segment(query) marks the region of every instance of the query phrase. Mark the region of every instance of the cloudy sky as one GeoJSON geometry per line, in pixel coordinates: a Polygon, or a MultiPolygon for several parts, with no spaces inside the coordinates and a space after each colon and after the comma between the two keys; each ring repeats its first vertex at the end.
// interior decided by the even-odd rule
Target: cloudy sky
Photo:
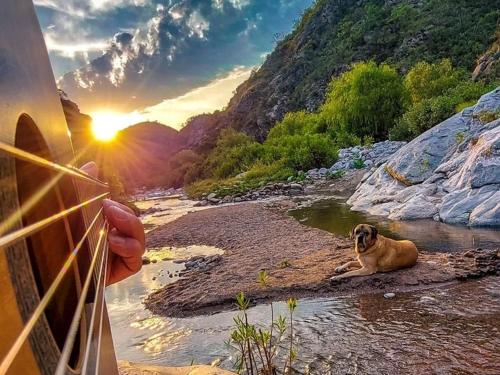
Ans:
{"type": "Polygon", "coordinates": [[[133,119],[156,120],[179,129],[188,117],[222,108],[228,101],[236,87],[248,77],[252,68],[257,67],[274,47],[276,39],[289,32],[304,9],[311,5],[312,0],[34,0],[58,84],[80,107],[83,112],[112,111],[127,114],[133,113],[133,119]]]}

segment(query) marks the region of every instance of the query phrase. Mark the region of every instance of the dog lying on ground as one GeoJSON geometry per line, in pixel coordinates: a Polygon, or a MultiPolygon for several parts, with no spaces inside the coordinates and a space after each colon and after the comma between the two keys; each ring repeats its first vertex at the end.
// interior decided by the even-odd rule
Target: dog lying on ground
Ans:
{"type": "Polygon", "coordinates": [[[367,224],[359,224],[351,230],[350,237],[355,240],[355,252],[358,260],[348,262],[341,266],[336,268],[336,273],[343,273],[341,275],[333,276],[330,280],[334,281],[355,276],[362,276],[371,275],[378,272],[386,272],[408,267],[415,265],[418,257],[418,251],[414,243],[407,240],[397,241],[380,235],[375,227],[367,224]],[[344,273],[350,269],[354,269],[348,272],[344,273]]]}

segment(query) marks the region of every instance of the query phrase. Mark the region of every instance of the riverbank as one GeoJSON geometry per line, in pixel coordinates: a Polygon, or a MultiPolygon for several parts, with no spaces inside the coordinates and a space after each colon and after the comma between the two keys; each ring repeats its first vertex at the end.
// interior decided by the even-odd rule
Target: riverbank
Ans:
{"type": "Polygon", "coordinates": [[[156,314],[177,317],[185,317],[221,311],[234,308],[234,296],[241,291],[245,292],[254,303],[272,300],[283,300],[289,297],[309,297],[398,292],[421,289],[471,278],[500,273],[500,255],[498,250],[480,250],[472,249],[455,253],[430,253],[422,249],[418,264],[410,269],[366,277],[348,279],[333,285],[329,281],[334,269],[345,262],[353,259],[352,242],[345,237],[333,235],[322,230],[306,227],[286,214],[286,209],[293,207],[293,202],[287,200],[277,203],[246,203],[190,213],[168,224],[159,226],[148,234],[147,247],[203,245],[213,246],[226,251],[217,262],[212,262],[209,267],[193,268],[186,272],[181,279],[151,294],[145,301],[146,307],[156,314]],[[269,274],[269,288],[260,287],[256,278],[259,270],[266,270],[269,274]]]}

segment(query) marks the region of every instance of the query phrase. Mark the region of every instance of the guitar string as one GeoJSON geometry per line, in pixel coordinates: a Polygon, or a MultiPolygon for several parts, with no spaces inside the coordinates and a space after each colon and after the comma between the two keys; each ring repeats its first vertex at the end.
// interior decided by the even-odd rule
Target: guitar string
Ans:
{"type": "MultiPolygon", "coordinates": [[[[104,291],[103,289],[102,298],[100,315],[99,324],[99,332],[97,342],[97,347],[96,352],[97,352],[94,375],[99,373],[100,365],[101,344],[102,340],[102,333],[104,313],[105,299],[104,291]]],[[[106,251],[103,260],[105,263],[105,267],[104,276],[106,279],[107,275],[108,259],[109,245],[110,244],[106,243],[106,251]]]]}
{"type": "MultiPolygon", "coordinates": [[[[44,196],[67,174],[62,171],[54,175],[54,177],[52,178],[40,188],[28,199],[16,210],[8,217],[0,223],[0,236],[6,233],[15,225],[19,222],[26,213],[30,210],[40,201],[44,198],[44,196]]],[[[86,150],[85,148],[78,153],[74,158],[74,160],[78,160],[83,155],[86,150]]]]}
{"type": "MultiPolygon", "coordinates": [[[[51,170],[59,172],[34,196],[21,207],[21,213],[17,213],[0,224],[0,235],[4,233],[21,217],[22,213],[32,208],[37,202],[47,192],[65,175],[70,175],[84,181],[108,188],[108,185],[77,169],[71,165],[65,166],[58,164],[4,143],[0,141],[0,150],[17,158],[51,170]]],[[[109,195],[109,193],[104,193],[80,204],[70,208],[32,225],[0,238],[0,246],[7,246],[17,241],[27,237],[77,210],[109,195]]],[[[37,315],[30,318],[31,324],[25,326],[10,351],[0,365],[0,374],[6,372],[17,355],[20,349],[36,323],[50,301],[60,281],[54,286],[57,276],[48,292],[54,287],[52,292],[46,299],[45,304],[40,303],[35,311],[37,315]]],[[[107,269],[107,260],[103,257],[101,260],[96,297],[93,304],[97,304],[97,299],[100,294],[100,305],[97,355],[95,371],[98,374],[99,368],[100,343],[102,336],[102,324],[104,308],[104,287],[99,293],[101,279],[105,281],[107,269]],[[103,262],[105,267],[104,276],[101,274],[103,262]]],[[[91,224],[65,264],[70,264],[74,259],[101,213],[102,208],[94,218],[91,224]]],[[[59,274],[63,277],[69,267],[65,270],[64,265],[59,274]]],[[[77,319],[76,311],[73,320],[79,322],[81,315],[81,310],[77,319]]],[[[88,354],[90,345],[87,346],[85,362],[88,362],[88,354]]],[[[99,250],[99,243],[102,239],[101,233],[97,246],[96,255],[99,250]]],[[[104,252],[107,256],[108,249],[104,240],[105,246],[104,252]]],[[[95,320],[95,308],[93,308],[92,319],[95,320]]],[[[61,356],[58,367],[62,364],[63,357],[61,356]]],[[[74,343],[74,336],[71,345],[70,354],[74,343]]],[[[89,270],[89,277],[94,270],[89,270]]],[[[87,287],[86,294],[89,292],[87,287]]],[[[71,339],[68,335],[67,340],[71,339]]]]}
{"type": "MultiPolygon", "coordinates": [[[[100,231],[95,253],[93,255],[91,263],[89,267],[82,291],[77,304],[66,338],[58,363],[55,373],[55,375],[64,375],[66,371],[66,366],[69,361],[70,357],[78,330],[84,306],[92,279],[94,269],[100,253],[102,240],[107,236],[108,225],[106,222],[100,231]]],[[[103,250],[104,252],[104,245],[103,250]]]]}
{"type": "Polygon", "coordinates": [[[18,159],[33,163],[39,166],[50,169],[57,172],[62,172],[66,174],[84,181],[89,182],[96,185],[107,188],[107,184],[96,179],[84,172],[78,169],[71,165],[65,166],[48,160],[36,155],[23,150],[16,147],[0,141],[0,151],[4,151],[4,152],[13,156],[18,159]]]}
{"type": "Polygon", "coordinates": [[[53,223],[84,207],[96,201],[100,200],[104,198],[110,194],[109,192],[105,192],[86,201],[55,214],[49,217],[32,224],[28,226],[15,231],[0,238],[0,248],[5,247],[13,243],[30,236],[35,233],[43,229],[53,223]]]}
{"type": "MultiPolygon", "coordinates": [[[[97,277],[97,283],[95,297],[94,302],[92,308],[91,316],[89,325],[84,353],[85,353],[81,374],[87,374],[87,368],[90,352],[93,335],[95,328],[95,320],[97,313],[97,307],[100,306],[102,311],[102,306],[104,302],[104,286],[101,285],[105,282],[106,275],[107,253],[107,247],[105,242],[105,246],[99,267],[99,271],[97,277]]],[[[99,320],[103,318],[101,316],[99,320]]],[[[96,323],[100,323],[100,321],[96,323]]]]}
{"type": "Polygon", "coordinates": [[[92,221],[84,234],[67,259],[61,269],[45,294],[24,327],[9,351],[0,364],[0,374],[4,375],[21,349],[23,344],[33,329],[35,325],[54,296],[56,291],[77,255],[80,249],[89,235],[92,229],[97,222],[102,213],[103,209],[101,208],[92,221]]]}

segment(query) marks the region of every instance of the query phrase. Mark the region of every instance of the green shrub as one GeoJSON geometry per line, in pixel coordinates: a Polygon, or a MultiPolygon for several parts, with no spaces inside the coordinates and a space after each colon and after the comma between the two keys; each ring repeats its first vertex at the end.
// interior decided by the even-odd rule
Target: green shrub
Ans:
{"type": "Polygon", "coordinates": [[[286,180],[289,176],[295,175],[295,171],[290,168],[285,166],[283,160],[278,161],[270,164],[266,164],[260,161],[254,164],[245,174],[243,178],[245,181],[258,180],[267,182],[278,181],[286,180]]]}
{"type": "Polygon", "coordinates": [[[494,82],[487,85],[483,82],[474,82],[470,80],[460,82],[455,86],[445,91],[443,95],[435,97],[423,99],[411,106],[398,121],[394,128],[390,132],[390,138],[396,140],[409,140],[454,115],[457,111],[461,111],[464,103],[468,104],[476,102],[480,96],[493,89],[497,83],[494,82]]]}
{"type": "Polygon", "coordinates": [[[234,176],[247,170],[255,161],[259,159],[262,153],[262,146],[247,135],[236,131],[233,129],[229,128],[222,131],[215,148],[209,154],[203,167],[206,171],[207,177],[224,178],[234,176]]]}
{"type": "Polygon", "coordinates": [[[377,141],[387,138],[389,129],[394,125],[395,121],[403,112],[405,100],[405,92],[402,80],[393,68],[384,64],[378,65],[374,62],[366,62],[353,65],[351,70],[332,80],[328,88],[326,102],[321,108],[321,115],[334,139],[344,138],[348,136],[354,136],[360,138],[371,136],[377,141]]]}
{"type": "Polygon", "coordinates": [[[443,59],[441,62],[432,64],[424,61],[416,64],[407,74],[404,80],[404,84],[410,96],[412,103],[417,103],[423,100],[432,98],[443,95],[446,91],[457,86],[462,79],[466,76],[464,70],[454,69],[449,59],[443,59]]]}
{"type": "Polygon", "coordinates": [[[267,139],[277,139],[289,135],[299,135],[315,133],[318,128],[320,119],[318,113],[311,113],[304,111],[300,111],[296,112],[290,112],[285,115],[283,119],[272,128],[269,133],[267,139]]]}
{"type": "Polygon", "coordinates": [[[284,165],[295,170],[307,170],[313,168],[332,164],[336,160],[338,151],[332,139],[327,134],[304,134],[302,135],[288,135],[277,138],[268,138],[264,144],[264,160],[268,163],[272,163],[280,160],[283,161],[284,165]]]}

